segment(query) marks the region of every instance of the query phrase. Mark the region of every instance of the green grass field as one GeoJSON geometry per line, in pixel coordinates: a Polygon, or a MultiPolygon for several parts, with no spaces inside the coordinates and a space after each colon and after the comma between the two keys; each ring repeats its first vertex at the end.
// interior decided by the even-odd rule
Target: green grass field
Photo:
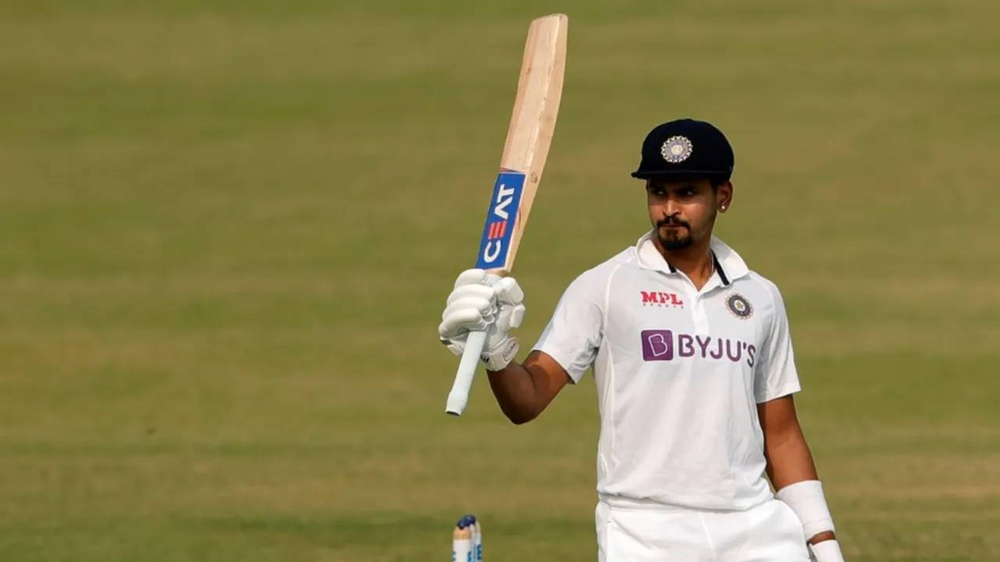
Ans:
{"type": "Polygon", "coordinates": [[[456,361],[436,340],[440,309],[455,275],[473,262],[481,222],[505,137],[527,22],[552,10],[570,14],[570,50],[560,122],[515,271],[529,298],[524,343],[534,342],[563,288],[579,273],[632,243],[647,227],[642,189],[630,177],[644,133],[659,122],[689,114],[716,122],[735,144],[737,198],[719,233],[786,294],[804,387],[798,402],[849,561],[989,562],[1000,559],[1000,244],[997,143],[1000,126],[1000,3],[980,1],[720,2],[515,2],[47,1],[9,0],[0,4],[0,553],[2,561],[447,561],[453,521],[470,510],[483,517],[489,560],[594,560],[596,409],[592,380],[565,391],[539,420],[518,428],[506,422],[480,379],[467,414],[457,421],[442,414],[456,361]]]}

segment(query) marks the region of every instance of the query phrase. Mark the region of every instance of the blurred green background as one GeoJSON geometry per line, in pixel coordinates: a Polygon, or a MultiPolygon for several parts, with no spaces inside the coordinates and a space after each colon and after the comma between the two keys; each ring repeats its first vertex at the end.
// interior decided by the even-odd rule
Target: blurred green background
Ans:
{"type": "Polygon", "coordinates": [[[1000,288],[997,145],[1000,128],[1000,4],[994,1],[670,2],[54,1],[0,1],[0,561],[446,561],[453,521],[467,511],[482,516],[489,560],[595,560],[593,517],[597,414],[592,380],[567,390],[538,421],[516,428],[503,419],[482,378],[462,419],[442,414],[456,361],[437,341],[435,328],[453,277],[471,264],[509,119],[529,19],[558,10],[570,14],[569,58],[559,125],[515,272],[528,296],[525,344],[535,340],[562,290],[579,273],[631,244],[647,227],[643,191],[630,177],[644,133],[659,122],[686,115],[712,120],[726,132],[737,149],[736,201],[719,234],[785,292],[804,386],[798,404],[850,562],[1000,560],[1000,288]]]}

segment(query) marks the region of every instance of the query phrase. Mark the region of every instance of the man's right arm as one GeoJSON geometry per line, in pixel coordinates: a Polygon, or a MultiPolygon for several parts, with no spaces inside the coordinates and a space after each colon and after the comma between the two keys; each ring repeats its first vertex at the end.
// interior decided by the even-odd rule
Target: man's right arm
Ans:
{"type": "Polygon", "coordinates": [[[448,299],[438,330],[441,341],[457,356],[462,356],[469,331],[486,330],[486,336],[481,359],[486,365],[492,390],[504,414],[515,424],[525,423],[539,416],[566,384],[578,381],[586,369],[592,365],[600,344],[602,315],[591,294],[593,286],[581,282],[582,275],[568,287],[534,349],[522,363],[512,361],[519,348],[518,340],[509,334],[510,329],[518,327],[524,314],[523,292],[512,277],[501,278],[475,269],[460,274],[448,299]]]}
{"type": "Polygon", "coordinates": [[[523,363],[511,362],[504,369],[495,372],[487,371],[492,390],[503,413],[515,424],[522,424],[537,418],[566,384],[572,381],[570,376],[557,361],[544,352],[536,350],[530,353],[523,363]]]}

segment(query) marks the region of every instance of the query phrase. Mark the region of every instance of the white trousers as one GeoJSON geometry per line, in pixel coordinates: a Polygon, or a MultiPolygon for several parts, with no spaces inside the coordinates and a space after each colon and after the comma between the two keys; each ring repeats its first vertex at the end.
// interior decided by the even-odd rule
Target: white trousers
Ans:
{"type": "Polygon", "coordinates": [[[662,507],[613,507],[604,502],[598,503],[596,511],[597,532],[600,562],[808,562],[809,558],[801,522],[786,504],[777,500],[771,500],[746,511],[725,511],[662,507]]]}

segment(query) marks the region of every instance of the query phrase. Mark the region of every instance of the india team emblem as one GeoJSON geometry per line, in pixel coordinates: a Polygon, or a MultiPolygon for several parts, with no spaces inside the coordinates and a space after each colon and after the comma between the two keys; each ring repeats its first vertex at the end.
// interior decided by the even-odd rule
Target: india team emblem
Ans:
{"type": "Polygon", "coordinates": [[[738,318],[743,319],[747,319],[751,317],[753,313],[753,308],[749,301],[740,294],[737,293],[730,296],[726,301],[729,311],[738,318]]]}
{"type": "Polygon", "coordinates": [[[690,156],[693,151],[693,146],[690,140],[683,136],[672,136],[665,141],[661,148],[661,154],[666,161],[672,163],[680,163],[686,160],[690,156]]]}

